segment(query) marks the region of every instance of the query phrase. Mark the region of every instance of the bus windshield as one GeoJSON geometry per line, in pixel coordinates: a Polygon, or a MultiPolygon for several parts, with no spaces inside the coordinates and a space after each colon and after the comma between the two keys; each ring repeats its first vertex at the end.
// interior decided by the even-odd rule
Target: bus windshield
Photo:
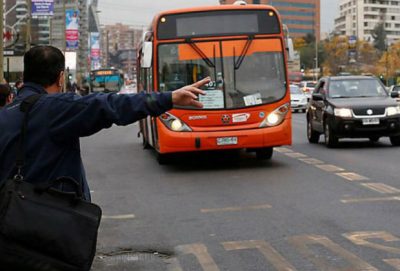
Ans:
{"type": "Polygon", "coordinates": [[[280,39],[255,39],[249,38],[239,40],[187,43],[162,44],[158,47],[160,86],[160,91],[170,91],[195,82],[209,75],[213,79],[205,89],[207,94],[198,98],[204,105],[204,109],[230,109],[241,108],[276,102],[284,97],[286,93],[286,86],[283,51],[280,39]]]}
{"type": "Polygon", "coordinates": [[[99,92],[119,92],[123,84],[123,75],[117,71],[113,71],[103,70],[101,71],[96,71],[92,72],[91,77],[91,83],[92,91],[99,92]]]}

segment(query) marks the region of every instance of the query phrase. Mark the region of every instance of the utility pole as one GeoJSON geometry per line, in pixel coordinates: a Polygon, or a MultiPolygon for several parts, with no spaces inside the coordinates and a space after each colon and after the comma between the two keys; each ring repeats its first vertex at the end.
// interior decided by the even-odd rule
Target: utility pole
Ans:
{"type": "Polygon", "coordinates": [[[3,72],[4,64],[4,44],[3,40],[4,36],[4,4],[3,0],[0,0],[1,1],[0,6],[0,83],[3,83],[4,79],[4,70],[3,72]]]}
{"type": "Polygon", "coordinates": [[[31,0],[26,0],[27,8],[27,16],[26,33],[26,51],[28,51],[30,49],[31,45],[31,21],[32,17],[31,10],[31,0]]]}

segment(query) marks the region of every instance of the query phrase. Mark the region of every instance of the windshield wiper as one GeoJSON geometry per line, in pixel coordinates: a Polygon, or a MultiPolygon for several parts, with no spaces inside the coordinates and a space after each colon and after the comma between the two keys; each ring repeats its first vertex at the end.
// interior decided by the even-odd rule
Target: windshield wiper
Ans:
{"type": "MultiPolygon", "coordinates": [[[[214,68],[215,68],[215,65],[204,53],[190,38],[189,38],[185,40],[191,47],[192,49],[196,51],[196,52],[209,67],[214,68]]],[[[215,47],[214,46],[214,51],[215,51],[215,47]]],[[[214,53],[215,56],[215,52],[214,53]]]]}
{"type": "Polygon", "coordinates": [[[234,65],[234,69],[237,70],[238,70],[243,62],[244,59],[254,39],[254,36],[248,36],[247,42],[246,43],[237,61],[235,61],[234,65]]]}

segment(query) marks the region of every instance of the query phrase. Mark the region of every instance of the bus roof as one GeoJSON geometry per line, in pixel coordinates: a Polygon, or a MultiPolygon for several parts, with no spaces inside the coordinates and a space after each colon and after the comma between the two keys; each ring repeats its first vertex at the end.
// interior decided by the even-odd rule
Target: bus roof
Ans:
{"type": "Polygon", "coordinates": [[[157,14],[154,18],[151,25],[155,26],[161,17],[168,15],[197,12],[210,11],[236,10],[261,10],[265,9],[274,11],[276,14],[280,14],[279,13],[273,6],[267,5],[262,5],[257,4],[257,5],[252,4],[242,5],[236,5],[230,4],[232,5],[223,5],[207,6],[203,6],[187,8],[178,9],[163,11],[157,14]]]}

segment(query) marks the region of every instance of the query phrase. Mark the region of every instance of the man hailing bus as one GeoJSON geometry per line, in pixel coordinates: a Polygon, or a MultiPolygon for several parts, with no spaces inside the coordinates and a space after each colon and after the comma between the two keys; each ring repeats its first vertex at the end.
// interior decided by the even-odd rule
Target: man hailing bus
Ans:
{"type": "MultiPolygon", "coordinates": [[[[208,78],[189,86],[170,92],[161,93],[122,95],[97,93],[82,97],[72,93],[61,93],[64,83],[65,58],[61,51],[51,46],[39,46],[31,49],[24,55],[24,85],[14,102],[0,110],[0,184],[16,173],[15,165],[17,145],[21,125],[24,115],[19,106],[24,99],[36,94],[43,94],[35,104],[30,112],[25,143],[26,162],[22,174],[28,182],[38,180],[45,182],[53,180],[61,176],[71,177],[80,183],[83,190],[84,199],[90,202],[90,191],[87,183],[81,158],[79,138],[92,135],[105,128],[110,128],[113,124],[120,125],[128,125],[149,115],[157,116],[171,109],[172,105],[202,107],[201,103],[196,100],[198,94],[205,95],[199,88],[209,82],[208,78]]],[[[72,187],[61,186],[56,188],[64,192],[74,192],[72,187]]]]}

